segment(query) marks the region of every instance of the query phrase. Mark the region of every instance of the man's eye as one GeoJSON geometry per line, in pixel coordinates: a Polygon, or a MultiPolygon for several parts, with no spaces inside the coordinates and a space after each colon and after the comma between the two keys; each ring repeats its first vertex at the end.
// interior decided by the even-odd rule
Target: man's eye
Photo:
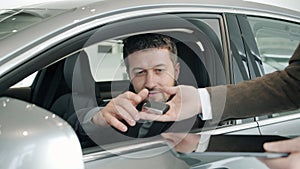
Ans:
{"type": "Polygon", "coordinates": [[[142,75],[145,74],[145,71],[139,71],[134,74],[138,75],[142,75]]]}
{"type": "Polygon", "coordinates": [[[159,73],[163,72],[165,70],[163,69],[155,69],[156,72],[159,73]]]}

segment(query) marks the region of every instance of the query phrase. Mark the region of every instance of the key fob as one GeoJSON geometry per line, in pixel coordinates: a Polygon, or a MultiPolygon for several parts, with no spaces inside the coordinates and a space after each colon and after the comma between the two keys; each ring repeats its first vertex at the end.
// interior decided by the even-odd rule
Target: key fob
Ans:
{"type": "Polygon", "coordinates": [[[160,114],[160,115],[165,113],[169,110],[170,106],[167,104],[163,102],[149,101],[148,100],[144,102],[143,107],[145,109],[152,113],[159,114],[160,114]]]}

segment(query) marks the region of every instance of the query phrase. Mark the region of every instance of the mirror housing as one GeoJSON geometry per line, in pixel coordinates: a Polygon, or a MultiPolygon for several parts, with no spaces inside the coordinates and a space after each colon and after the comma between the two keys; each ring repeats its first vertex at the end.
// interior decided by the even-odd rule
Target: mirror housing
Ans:
{"type": "Polygon", "coordinates": [[[0,168],[16,168],[31,169],[35,168],[46,169],[83,169],[84,167],[81,146],[76,134],[70,125],[64,120],[52,113],[33,104],[31,104],[12,98],[2,97],[0,100],[0,143],[1,147],[0,152],[0,168]]]}

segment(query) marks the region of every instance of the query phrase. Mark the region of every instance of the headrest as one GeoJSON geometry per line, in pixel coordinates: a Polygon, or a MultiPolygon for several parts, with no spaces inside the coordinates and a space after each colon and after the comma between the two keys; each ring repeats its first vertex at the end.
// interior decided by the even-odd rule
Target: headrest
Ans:
{"type": "Polygon", "coordinates": [[[193,46],[190,43],[188,47],[186,43],[179,42],[175,44],[177,47],[180,66],[180,72],[178,80],[178,84],[190,85],[195,87],[197,88],[210,86],[210,79],[209,79],[207,71],[201,59],[200,52],[198,55],[189,47],[193,46]]]}
{"type": "Polygon", "coordinates": [[[201,21],[193,19],[188,20],[200,29],[203,33],[204,33],[210,38],[211,42],[214,46],[216,50],[220,57],[224,56],[223,55],[223,51],[222,46],[217,34],[216,33],[209,25],[201,21]]]}
{"type": "Polygon", "coordinates": [[[74,54],[66,59],[64,65],[64,77],[66,82],[68,86],[72,91],[73,92],[77,92],[83,94],[90,95],[95,93],[95,82],[92,76],[90,68],[89,60],[87,55],[86,52],[82,51],[81,52],[74,54]]]}

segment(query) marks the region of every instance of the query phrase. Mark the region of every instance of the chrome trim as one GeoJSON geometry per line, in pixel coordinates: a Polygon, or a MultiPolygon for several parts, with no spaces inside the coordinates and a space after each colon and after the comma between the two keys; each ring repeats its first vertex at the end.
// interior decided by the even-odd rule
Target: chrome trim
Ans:
{"type": "Polygon", "coordinates": [[[102,159],[111,157],[113,156],[126,154],[133,153],[140,151],[146,150],[147,149],[151,149],[159,147],[167,146],[167,144],[165,140],[163,139],[159,140],[153,141],[148,142],[135,144],[127,145],[115,148],[113,148],[105,150],[98,152],[83,155],[83,160],[85,163],[88,162],[102,159]]]}
{"type": "Polygon", "coordinates": [[[232,64],[231,59],[231,55],[230,51],[231,51],[230,43],[230,39],[228,30],[227,19],[225,15],[226,14],[223,14],[220,20],[220,22],[221,26],[220,26],[222,38],[222,44],[224,56],[224,66],[227,73],[226,74],[225,73],[226,79],[227,84],[228,84],[232,83],[234,79],[233,77],[232,64]]]}
{"type": "MultiPolygon", "coordinates": [[[[17,67],[22,63],[31,59],[35,54],[47,49],[47,47],[64,40],[74,35],[87,30],[91,29],[95,27],[106,23],[113,22],[127,18],[150,15],[152,14],[169,13],[175,12],[178,13],[183,12],[188,13],[195,12],[204,13],[202,12],[219,13],[229,12],[234,13],[239,13],[249,15],[255,15],[268,17],[275,18],[297,22],[299,23],[300,19],[295,16],[284,14],[277,14],[270,11],[266,11],[260,10],[256,11],[255,9],[242,9],[244,8],[237,9],[226,7],[222,7],[199,5],[195,5],[191,7],[191,5],[162,5],[155,9],[138,9],[141,7],[135,7],[117,10],[106,13],[102,13],[98,15],[87,18],[84,20],[92,20],[92,21],[75,27],[62,33],[59,35],[46,41],[39,45],[34,47],[20,55],[10,60],[4,64],[0,68],[0,76],[1,76],[13,69],[17,67]],[[96,17],[100,17],[104,15],[108,15],[110,12],[114,15],[98,19],[93,20],[92,19],[96,17]],[[122,13],[121,12],[125,10],[136,10],[122,13]]],[[[66,26],[55,32],[58,32],[67,28],[75,24],[77,24],[84,21],[74,20],[74,23],[66,26]]],[[[30,44],[25,46],[29,46],[44,38],[45,38],[51,34],[51,33],[34,41],[30,44]]],[[[1,60],[5,60],[15,53],[14,52],[2,57],[1,60]]],[[[147,6],[142,7],[144,8],[153,8],[158,6],[152,5],[147,6]]]]}
{"type": "Polygon", "coordinates": [[[253,122],[249,123],[237,125],[227,127],[219,128],[213,130],[200,132],[197,134],[208,134],[213,135],[224,134],[232,132],[234,132],[247,129],[256,128],[258,127],[258,124],[256,122],[253,122]]]}
{"type": "MultiPolygon", "coordinates": [[[[126,36],[133,36],[137,34],[151,33],[162,32],[160,33],[173,31],[176,32],[184,32],[190,34],[192,34],[194,31],[190,29],[182,28],[173,28],[171,29],[158,29],[149,31],[141,32],[136,33],[126,34],[126,36]]],[[[122,38],[125,36],[116,36],[118,37],[113,37],[116,38],[122,38]]]]}
{"type": "Polygon", "coordinates": [[[296,113],[296,114],[287,115],[283,116],[275,117],[267,119],[262,120],[258,120],[257,123],[258,123],[260,127],[268,125],[272,125],[272,124],[284,122],[293,120],[300,119],[300,113],[296,113]]]}

